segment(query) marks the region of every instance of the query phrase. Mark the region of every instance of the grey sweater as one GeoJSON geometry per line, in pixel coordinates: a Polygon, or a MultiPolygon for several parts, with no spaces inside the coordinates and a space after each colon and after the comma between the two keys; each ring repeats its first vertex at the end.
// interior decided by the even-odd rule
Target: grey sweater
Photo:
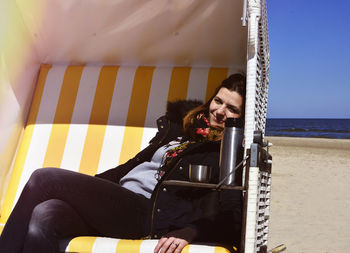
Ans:
{"type": "Polygon", "coordinates": [[[158,168],[161,166],[164,160],[164,157],[167,151],[179,145],[181,143],[178,141],[171,141],[170,143],[159,148],[154,154],[150,161],[146,161],[140,164],[133,169],[120,180],[120,185],[125,188],[136,193],[144,195],[146,198],[150,199],[153,191],[158,181],[157,182],[156,176],[158,168]]]}

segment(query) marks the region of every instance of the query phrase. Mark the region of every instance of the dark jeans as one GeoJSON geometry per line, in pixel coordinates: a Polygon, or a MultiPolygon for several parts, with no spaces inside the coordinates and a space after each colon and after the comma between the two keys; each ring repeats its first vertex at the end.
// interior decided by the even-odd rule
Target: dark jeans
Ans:
{"type": "Polygon", "coordinates": [[[86,235],[136,239],[149,234],[150,200],[143,196],[130,191],[117,184],[98,178],[62,169],[52,168],[45,168],[34,171],[26,185],[6,224],[0,239],[0,253],[42,253],[58,252],[58,240],[79,235],[86,235]]]}

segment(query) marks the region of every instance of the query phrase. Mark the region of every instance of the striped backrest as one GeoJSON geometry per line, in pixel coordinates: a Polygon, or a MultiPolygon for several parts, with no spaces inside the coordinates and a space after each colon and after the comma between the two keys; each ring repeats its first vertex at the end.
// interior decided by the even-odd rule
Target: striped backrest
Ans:
{"type": "Polygon", "coordinates": [[[166,102],[178,99],[190,99],[207,100],[213,93],[216,87],[229,75],[235,71],[233,69],[223,68],[160,67],[141,66],[137,67],[123,66],[82,66],[42,65],[23,137],[19,147],[12,174],[2,210],[0,220],[1,227],[5,223],[23,187],[34,170],[43,167],[59,167],[92,175],[103,171],[125,162],[146,146],[156,132],[155,120],[165,112],[166,102]]]}

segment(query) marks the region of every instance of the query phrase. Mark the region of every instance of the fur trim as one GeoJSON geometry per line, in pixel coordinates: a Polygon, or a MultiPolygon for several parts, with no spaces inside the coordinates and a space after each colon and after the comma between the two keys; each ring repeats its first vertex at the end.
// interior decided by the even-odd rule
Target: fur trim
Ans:
{"type": "Polygon", "coordinates": [[[198,106],[203,104],[204,103],[198,100],[178,100],[176,101],[167,103],[167,110],[166,114],[169,120],[177,123],[182,124],[182,121],[188,112],[198,106]]]}

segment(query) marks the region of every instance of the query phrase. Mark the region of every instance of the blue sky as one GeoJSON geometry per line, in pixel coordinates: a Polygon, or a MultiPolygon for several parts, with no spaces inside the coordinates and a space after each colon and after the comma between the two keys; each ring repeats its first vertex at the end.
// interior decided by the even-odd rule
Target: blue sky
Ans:
{"type": "Polygon", "coordinates": [[[350,0],[267,0],[269,31],[270,55],[270,78],[268,112],[268,118],[350,118],[350,16],[348,12],[350,8],[350,0]]]}

